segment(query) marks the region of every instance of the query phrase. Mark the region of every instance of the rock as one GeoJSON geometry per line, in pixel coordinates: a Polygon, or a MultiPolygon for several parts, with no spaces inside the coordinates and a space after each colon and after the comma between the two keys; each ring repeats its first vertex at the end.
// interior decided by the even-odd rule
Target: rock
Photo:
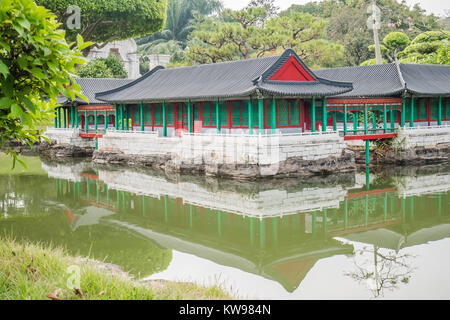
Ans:
{"type": "Polygon", "coordinates": [[[38,151],[39,149],[39,154],[45,157],[52,158],[72,158],[87,157],[91,157],[95,148],[86,147],[86,148],[76,146],[69,144],[58,144],[53,141],[49,144],[47,141],[43,141],[39,146],[38,151]]]}

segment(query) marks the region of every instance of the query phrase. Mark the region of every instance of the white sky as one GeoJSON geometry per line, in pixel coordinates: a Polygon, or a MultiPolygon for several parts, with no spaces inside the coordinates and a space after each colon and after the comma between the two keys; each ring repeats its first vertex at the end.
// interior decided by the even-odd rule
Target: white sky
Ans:
{"type": "MultiPolygon", "coordinates": [[[[429,13],[433,13],[437,15],[444,15],[445,10],[450,10],[450,0],[406,0],[407,4],[411,6],[418,2],[423,9],[424,9],[429,13]]],[[[240,9],[244,7],[248,4],[249,0],[222,0],[226,8],[236,9],[240,9]]],[[[286,9],[293,4],[304,4],[312,0],[275,0],[276,5],[282,9],[286,9]]]]}

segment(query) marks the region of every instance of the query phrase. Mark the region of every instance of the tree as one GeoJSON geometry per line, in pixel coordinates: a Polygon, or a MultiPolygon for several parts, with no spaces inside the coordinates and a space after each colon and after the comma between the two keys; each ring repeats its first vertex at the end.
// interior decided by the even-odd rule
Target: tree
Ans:
{"type": "Polygon", "coordinates": [[[77,69],[77,75],[81,77],[88,78],[126,78],[128,75],[123,65],[115,54],[111,54],[106,58],[98,58],[93,60],[82,66],[77,69]]]}
{"type": "Polygon", "coordinates": [[[419,63],[440,64],[450,64],[450,32],[446,31],[428,31],[420,34],[412,40],[410,44],[402,51],[398,55],[400,59],[400,62],[419,63]]]}
{"type": "Polygon", "coordinates": [[[70,29],[67,24],[62,25],[66,30],[67,37],[71,42],[79,33],[87,40],[93,41],[101,44],[94,45],[99,48],[105,46],[108,42],[142,36],[146,34],[156,32],[161,30],[165,22],[166,0],[130,0],[126,1],[120,0],[110,0],[106,1],[102,0],[36,0],[37,4],[42,5],[56,14],[60,22],[65,22],[70,15],[66,10],[71,6],[79,6],[81,15],[81,30],[70,29]]]}
{"type": "MultiPolygon", "coordinates": [[[[57,29],[59,25],[55,20],[56,16],[42,6],[38,6],[31,0],[2,0],[0,8],[0,146],[3,146],[6,140],[11,139],[30,144],[38,140],[39,136],[35,129],[35,125],[41,121],[50,120],[54,115],[54,109],[57,105],[56,97],[61,93],[73,99],[77,95],[86,99],[81,93],[80,86],[73,82],[74,65],[86,62],[80,51],[89,46],[89,42],[84,43],[81,36],[77,36],[77,46],[71,50],[65,39],[65,34],[63,30],[57,29]]],[[[6,151],[14,157],[13,166],[18,155],[11,150],[6,151]]]]}

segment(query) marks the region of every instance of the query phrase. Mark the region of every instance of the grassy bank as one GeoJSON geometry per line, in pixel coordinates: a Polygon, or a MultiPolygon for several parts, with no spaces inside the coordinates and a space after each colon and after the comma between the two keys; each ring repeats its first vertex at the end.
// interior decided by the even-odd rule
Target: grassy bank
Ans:
{"type": "Polygon", "coordinates": [[[232,298],[226,294],[217,286],[206,288],[194,284],[163,281],[156,281],[144,283],[133,280],[129,275],[115,266],[84,258],[69,256],[63,249],[46,247],[38,244],[20,243],[8,238],[2,239],[0,241],[0,300],[11,299],[21,300],[26,299],[84,299],[88,300],[143,299],[228,299],[232,298]],[[68,284],[76,283],[73,270],[80,270],[79,289],[69,289],[68,284]]]}

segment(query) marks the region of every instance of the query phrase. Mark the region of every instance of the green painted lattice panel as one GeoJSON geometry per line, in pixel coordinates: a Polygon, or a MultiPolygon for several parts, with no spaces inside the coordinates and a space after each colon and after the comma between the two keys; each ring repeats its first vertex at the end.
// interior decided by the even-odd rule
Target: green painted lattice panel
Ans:
{"type": "Polygon", "coordinates": [[[424,99],[420,99],[419,107],[420,105],[419,114],[419,120],[427,120],[426,100],[424,99]]]}
{"type": "Polygon", "coordinates": [[[219,108],[220,112],[220,125],[223,126],[227,127],[228,125],[228,116],[227,103],[225,102],[220,102],[219,108]]]}
{"type": "Polygon", "coordinates": [[[247,101],[244,101],[242,107],[242,126],[244,127],[248,127],[249,123],[249,117],[248,106],[247,101]]]}
{"type": "Polygon", "coordinates": [[[134,124],[140,124],[140,107],[138,106],[134,106],[134,124]]]}
{"type": "Polygon", "coordinates": [[[289,102],[286,100],[282,100],[278,101],[278,117],[279,123],[277,123],[281,126],[288,126],[289,124],[289,102]]]}
{"type": "MultiPolygon", "coordinates": [[[[439,100],[433,98],[431,102],[431,119],[433,120],[437,120],[438,118],[438,106],[439,100]]],[[[442,111],[441,114],[443,113],[442,111]]],[[[444,109],[443,107],[442,109],[444,109]]]]}
{"type": "Polygon", "coordinates": [[[258,107],[258,100],[252,100],[252,113],[253,127],[259,127],[258,112],[259,108],[258,107]]]}
{"type": "Polygon", "coordinates": [[[145,124],[146,124],[150,125],[151,123],[151,105],[148,105],[144,107],[145,117],[145,124]]]}
{"type": "Polygon", "coordinates": [[[210,120],[211,112],[211,104],[209,103],[204,103],[203,106],[203,125],[206,126],[210,126],[211,124],[211,118],[210,120]]]}
{"type": "Polygon", "coordinates": [[[235,127],[240,127],[241,125],[240,120],[241,122],[241,114],[240,105],[240,101],[233,101],[232,104],[232,126],[235,127]]]}
{"type": "Polygon", "coordinates": [[[194,110],[194,121],[198,121],[200,118],[199,113],[200,111],[200,107],[198,103],[195,103],[193,108],[194,110]]]}
{"type": "Polygon", "coordinates": [[[174,125],[174,108],[173,104],[168,104],[166,105],[167,111],[167,117],[168,125],[174,125]]]}
{"type": "Polygon", "coordinates": [[[300,123],[300,109],[299,102],[296,100],[292,100],[294,101],[291,101],[290,113],[291,123],[289,124],[294,125],[299,125],[300,123]]]}
{"type": "Polygon", "coordinates": [[[161,115],[161,106],[160,104],[156,104],[155,106],[154,104],[155,113],[154,111],[155,121],[155,125],[160,125],[162,124],[161,115]]]}

